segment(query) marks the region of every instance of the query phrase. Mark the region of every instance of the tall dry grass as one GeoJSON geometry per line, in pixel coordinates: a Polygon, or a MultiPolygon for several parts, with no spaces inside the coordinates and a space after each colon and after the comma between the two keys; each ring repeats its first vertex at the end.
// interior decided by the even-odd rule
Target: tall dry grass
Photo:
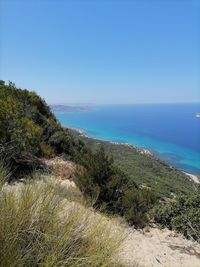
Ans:
{"type": "Polygon", "coordinates": [[[52,182],[48,182],[44,180],[30,180],[24,184],[20,183],[13,185],[9,185],[5,183],[5,178],[7,174],[2,164],[0,166],[0,187],[0,266],[4,267],[21,266],[19,267],[28,266],[46,266],[44,267],[75,266],[121,266],[117,261],[113,259],[120,245],[123,234],[121,230],[117,227],[113,227],[112,222],[106,217],[96,213],[94,211],[84,207],[78,203],[70,201],[60,195],[58,190],[52,182]]]}

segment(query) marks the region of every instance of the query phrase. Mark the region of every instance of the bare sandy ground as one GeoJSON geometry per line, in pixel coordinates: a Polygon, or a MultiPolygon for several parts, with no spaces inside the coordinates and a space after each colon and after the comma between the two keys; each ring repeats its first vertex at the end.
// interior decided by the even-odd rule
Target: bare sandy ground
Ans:
{"type": "Polygon", "coordinates": [[[142,267],[200,267],[200,244],[186,239],[182,236],[175,233],[167,229],[161,230],[157,228],[150,228],[147,232],[135,230],[130,228],[128,232],[127,236],[123,242],[121,251],[120,256],[125,266],[130,267],[135,267],[133,266],[142,267]]]}

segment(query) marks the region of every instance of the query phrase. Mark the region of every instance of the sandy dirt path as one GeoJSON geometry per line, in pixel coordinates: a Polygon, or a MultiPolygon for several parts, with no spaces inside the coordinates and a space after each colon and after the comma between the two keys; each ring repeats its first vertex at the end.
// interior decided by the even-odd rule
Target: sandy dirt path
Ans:
{"type": "Polygon", "coordinates": [[[157,228],[150,228],[148,232],[138,231],[129,228],[127,236],[123,242],[121,251],[120,256],[125,266],[132,267],[136,266],[139,267],[200,267],[200,244],[190,241],[179,235],[167,229],[161,230],[157,228]]]}

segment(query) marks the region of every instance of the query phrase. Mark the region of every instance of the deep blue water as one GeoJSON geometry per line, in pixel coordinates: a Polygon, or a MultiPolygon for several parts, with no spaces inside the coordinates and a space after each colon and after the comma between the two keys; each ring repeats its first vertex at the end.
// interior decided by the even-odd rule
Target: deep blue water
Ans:
{"type": "Polygon", "coordinates": [[[128,143],[149,149],[162,159],[179,169],[192,173],[200,174],[200,118],[195,117],[196,113],[200,113],[200,104],[143,104],[139,105],[105,105],[97,106],[91,111],[79,113],[56,113],[57,117],[63,126],[67,126],[71,127],[84,129],[89,136],[104,140],[128,143]]]}

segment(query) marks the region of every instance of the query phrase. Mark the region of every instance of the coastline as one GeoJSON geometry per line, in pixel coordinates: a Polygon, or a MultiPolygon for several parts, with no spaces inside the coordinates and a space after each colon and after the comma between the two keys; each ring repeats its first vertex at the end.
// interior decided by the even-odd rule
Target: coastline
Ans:
{"type": "MultiPolygon", "coordinates": [[[[85,130],[80,128],[76,128],[67,126],[63,127],[66,128],[76,132],[81,136],[87,138],[96,140],[108,142],[115,145],[121,145],[128,146],[128,147],[136,149],[138,152],[147,156],[151,156],[157,158],[149,149],[143,148],[139,148],[133,145],[128,143],[124,143],[116,142],[108,140],[101,140],[94,137],[89,136],[85,130]]],[[[189,173],[182,170],[178,170],[181,172],[185,174],[189,180],[195,183],[196,184],[200,184],[200,175],[194,174],[189,173]]],[[[176,168],[171,166],[170,166],[172,168],[176,168]]]]}
{"type": "Polygon", "coordinates": [[[65,126],[65,128],[71,129],[72,130],[78,133],[79,135],[80,136],[91,139],[102,141],[108,142],[115,145],[121,145],[128,146],[128,147],[136,149],[139,153],[151,156],[155,156],[154,155],[149,149],[143,148],[139,148],[131,144],[127,143],[123,143],[107,140],[101,140],[94,137],[89,136],[86,131],[80,128],[77,128],[65,126]]]}

